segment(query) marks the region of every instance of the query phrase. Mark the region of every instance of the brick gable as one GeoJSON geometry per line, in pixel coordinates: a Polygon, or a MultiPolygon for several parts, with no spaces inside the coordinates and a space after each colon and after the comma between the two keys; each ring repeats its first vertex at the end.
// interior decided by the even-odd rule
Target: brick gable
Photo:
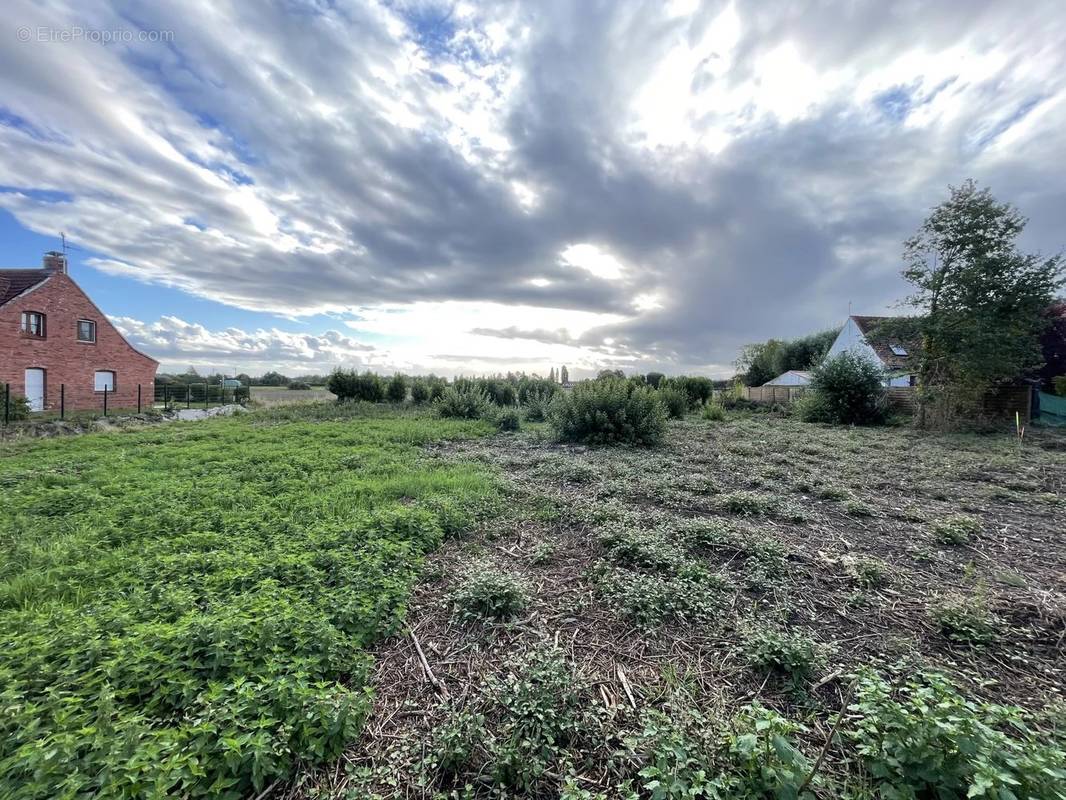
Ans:
{"type": "Polygon", "coordinates": [[[0,306],[0,384],[9,383],[13,395],[25,395],[25,370],[29,368],[45,369],[45,401],[47,409],[59,409],[60,386],[65,385],[65,401],[67,409],[102,409],[103,393],[95,391],[94,382],[96,371],[115,372],[115,391],[108,396],[109,407],[135,407],[137,403],[137,386],[141,385],[144,402],[149,405],[153,397],[154,380],[158,362],[132,347],[93,302],[66,273],[36,270],[41,279],[0,306]],[[43,313],[46,318],[44,338],[31,336],[20,329],[23,311],[43,313]],[[77,341],[77,323],[82,318],[96,323],[96,343],[77,341]]]}

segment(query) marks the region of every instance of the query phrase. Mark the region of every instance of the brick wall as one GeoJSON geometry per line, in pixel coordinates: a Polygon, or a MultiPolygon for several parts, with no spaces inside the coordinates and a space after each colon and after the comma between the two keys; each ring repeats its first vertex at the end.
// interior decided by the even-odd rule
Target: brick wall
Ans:
{"type": "Polygon", "coordinates": [[[94,389],[96,371],[113,371],[115,375],[115,392],[109,392],[108,403],[110,408],[131,408],[137,406],[137,386],[141,383],[145,405],[151,403],[157,362],[131,347],[97,307],[67,274],[52,273],[45,283],[17,297],[0,307],[0,393],[4,383],[10,383],[12,395],[25,395],[25,371],[28,367],[45,369],[46,409],[59,409],[61,383],[65,385],[66,409],[102,409],[103,394],[94,389]],[[24,310],[46,314],[46,338],[33,337],[21,331],[21,315],[24,310]],[[96,322],[96,343],[86,343],[77,341],[77,322],[80,318],[96,322]]]}

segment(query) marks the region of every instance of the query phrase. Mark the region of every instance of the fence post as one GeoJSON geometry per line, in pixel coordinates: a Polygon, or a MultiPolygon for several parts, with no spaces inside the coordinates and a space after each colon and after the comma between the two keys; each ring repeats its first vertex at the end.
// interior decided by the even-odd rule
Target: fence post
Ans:
{"type": "Polygon", "coordinates": [[[61,420],[65,419],[65,384],[61,382],[60,389],[60,416],[61,420]]]}
{"type": "Polygon", "coordinates": [[[10,403],[10,384],[5,383],[4,412],[4,423],[5,427],[9,423],[10,403]]]}
{"type": "Polygon", "coordinates": [[[209,406],[209,385],[206,381],[204,384],[205,395],[204,400],[204,405],[205,411],[209,406]]]}
{"type": "Polygon", "coordinates": [[[103,416],[106,417],[108,416],[108,389],[105,383],[104,389],[103,400],[103,416]]]}
{"type": "Polygon", "coordinates": [[[142,388],[141,384],[137,384],[137,413],[140,414],[142,409],[142,388]]]}
{"type": "Polygon", "coordinates": [[[186,407],[189,408],[191,404],[191,384],[186,384],[186,407]]]}

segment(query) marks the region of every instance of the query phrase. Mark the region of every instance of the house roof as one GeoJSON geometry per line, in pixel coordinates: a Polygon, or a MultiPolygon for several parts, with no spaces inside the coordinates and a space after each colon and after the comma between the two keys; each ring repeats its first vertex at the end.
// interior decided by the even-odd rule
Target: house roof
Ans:
{"type": "Polygon", "coordinates": [[[0,307],[29,289],[41,283],[52,275],[51,271],[38,268],[28,268],[24,269],[0,269],[0,307]]]}
{"type": "Polygon", "coordinates": [[[899,342],[884,338],[871,336],[880,323],[894,318],[882,316],[866,316],[852,315],[851,318],[885,367],[890,370],[905,370],[912,369],[917,361],[914,357],[919,344],[911,342],[899,342]],[[901,354],[893,351],[893,347],[902,348],[907,354],[901,354]]]}
{"type": "Polygon", "coordinates": [[[804,370],[788,370],[763,384],[763,386],[784,385],[776,383],[787,375],[795,375],[809,382],[812,374],[810,371],[804,370]]]}

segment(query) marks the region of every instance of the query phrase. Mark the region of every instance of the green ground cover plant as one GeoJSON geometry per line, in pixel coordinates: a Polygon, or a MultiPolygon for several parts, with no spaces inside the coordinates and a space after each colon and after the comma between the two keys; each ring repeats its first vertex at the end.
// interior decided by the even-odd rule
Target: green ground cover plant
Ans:
{"type": "Polygon", "coordinates": [[[433,441],[487,434],[490,424],[407,414],[387,417],[364,413],[361,404],[323,404],[252,413],[244,417],[8,445],[0,454],[0,797],[38,798],[181,796],[245,797],[292,773],[294,764],[330,760],[357,736],[369,706],[367,645],[397,628],[424,553],[496,496],[495,480],[483,466],[427,461],[422,446],[433,441]]]}

